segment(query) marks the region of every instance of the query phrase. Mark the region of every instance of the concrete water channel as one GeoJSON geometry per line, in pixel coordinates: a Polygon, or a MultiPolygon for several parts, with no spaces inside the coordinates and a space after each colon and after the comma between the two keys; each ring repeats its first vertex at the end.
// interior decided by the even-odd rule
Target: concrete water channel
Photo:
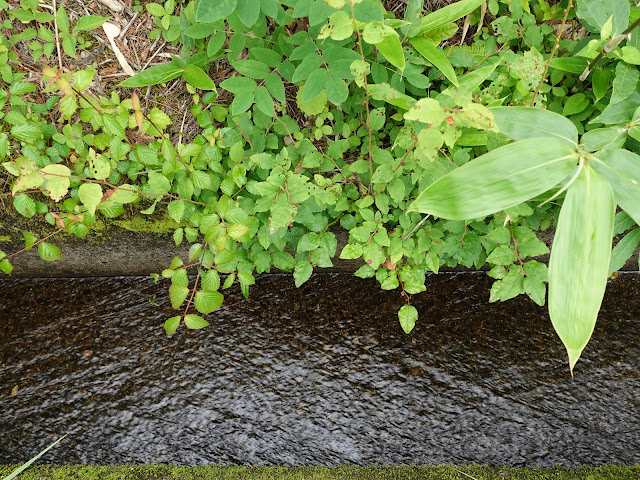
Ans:
{"type": "Polygon", "coordinates": [[[347,274],[318,274],[297,290],[290,275],[260,276],[247,302],[235,287],[226,292],[224,307],[208,317],[212,326],[197,332],[182,328],[172,338],[165,335],[161,323],[172,313],[165,284],[157,285],[147,277],[83,278],[0,278],[0,402],[3,414],[0,418],[0,464],[22,462],[66,432],[71,434],[45,457],[47,463],[115,464],[132,463],[301,465],[378,464],[468,464],[561,466],[640,463],[640,339],[640,275],[625,272],[610,281],[596,332],[571,378],[562,345],[554,333],[545,309],[524,298],[489,305],[490,279],[483,273],[447,273],[429,277],[428,291],[413,298],[422,318],[411,336],[402,333],[395,314],[403,301],[397,292],[382,292],[374,281],[364,281],[347,274]]]}

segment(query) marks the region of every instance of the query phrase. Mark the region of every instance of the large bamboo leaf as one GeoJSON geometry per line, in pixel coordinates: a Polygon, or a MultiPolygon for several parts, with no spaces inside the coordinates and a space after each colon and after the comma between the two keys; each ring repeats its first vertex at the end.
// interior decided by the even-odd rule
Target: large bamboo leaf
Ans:
{"type": "Polygon", "coordinates": [[[627,150],[621,149],[615,149],[598,152],[589,159],[589,164],[603,177],[607,180],[613,189],[617,204],[628,214],[632,217],[637,224],[640,224],[640,156],[627,150]]]}
{"type": "Polygon", "coordinates": [[[455,86],[459,86],[458,80],[451,64],[442,50],[436,46],[430,41],[424,38],[417,37],[410,39],[410,42],[423,57],[441,71],[455,86]]]}
{"type": "Polygon", "coordinates": [[[559,114],[547,110],[525,107],[508,107],[503,106],[490,108],[498,125],[500,132],[513,139],[520,140],[542,137],[553,137],[560,138],[573,148],[578,144],[578,132],[576,127],[570,120],[559,114]]]}
{"type": "Polygon", "coordinates": [[[586,165],[569,189],[561,210],[550,259],[549,270],[549,311],[553,326],[567,349],[571,372],[592,334],[605,290],[610,260],[615,211],[616,206],[611,186],[595,171],[586,165]]]}
{"type": "Polygon", "coordinates": [[[425,33],[447,24],[455,21],[470,13],[481,5],[485,0],[462,0],[439,9],[429,14],[422,18],[420,33],[425,33]]]}
{"type": "Polygon", "coordinates": [[[498,148],[472,161],[440,178],[421,193],[408,210],[431,214],[437,217],[455,220],[461,220],[482,217],[513,206],[545,192],[553,187],[569,174],[576,167],[577,155],[564,141],[556,138],[545,138],[543,142],[538,139],[524,140],[498,148]]]}

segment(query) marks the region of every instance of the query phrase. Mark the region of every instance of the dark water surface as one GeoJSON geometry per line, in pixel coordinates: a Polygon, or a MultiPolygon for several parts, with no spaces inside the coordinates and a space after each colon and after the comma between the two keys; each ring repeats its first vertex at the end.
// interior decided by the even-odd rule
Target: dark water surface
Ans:
{"type": "Polygon", "coordinates": [[[316,275],[297,291],[290,276],[260,277],[247,302],[232,288],[222,308],[210,316],[211,326],[198,332],[182,328],[172,337],[165,336],[161,322],[172,314],[166,289],[146,278],[84,279],[0,279],[0,322],[0,463],[25,461],[61,434],[72,433],[46,456],[46,462],[106,464],[167,462],[185,465],[217,463],[293,465],[475,463],[526,465],[634,464],[640,462],[640,275],[623,274],[610,283],[596,331],[571,379],[561,343],[552,330],[546,311],[522,297],[502,304],[488,304],[490,281],[484,274],[443,274],[431,278],[429,291],[413,298],[422,318],[414,333],[406,337],[399,328],[395,311],[403,304],[398,292],[382,292],[375,283],[344,275],[316,275]]]}

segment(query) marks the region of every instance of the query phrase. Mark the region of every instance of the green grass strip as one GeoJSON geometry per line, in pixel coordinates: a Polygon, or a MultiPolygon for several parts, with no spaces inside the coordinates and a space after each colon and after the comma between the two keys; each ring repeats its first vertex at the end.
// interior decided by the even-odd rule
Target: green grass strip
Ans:
{"type": "MultiPolygon", "coordinates": [[[[333,467],[248,467],[242,466],[230,467],[220,466],[182,467],[166,465],[154,466],[53,466],[42,465],[31,467],[17,478],[24,480],[196,480],[200,479],[251,480],[444,480],[465,480],[473,478],[477,480],[640,480],[640,466],[627,467],[613,466],[566,468],[524,468],[473,466],[390,466],[368,467],[345,466],[333,467]]],[[[0,466],[0,479],[8,474],[17,466],[0,466]]]]}

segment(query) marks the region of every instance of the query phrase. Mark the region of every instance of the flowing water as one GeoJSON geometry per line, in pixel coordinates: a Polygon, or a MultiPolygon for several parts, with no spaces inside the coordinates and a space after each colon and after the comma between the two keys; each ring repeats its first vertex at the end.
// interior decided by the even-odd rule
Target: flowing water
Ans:
{"type": "Polygon", "coordinates": [[[165,283],[157,286],[148,278],[2,279],[0,313],[0,463],[23,462],[65,432],[71,434],[44,458],[47,463],[121,464],[130,463],[307,465],[473,463],[528,465],[634,464],[640,462],[640,349],[640,275],[624,273],[610,283],[594,336],[571,379],[560,340],[554,334],[545,310],[523,297],[499,304],[488,304],[490,281],[484,274],[443,274],[429,278],[429,291],[413,298],[421,318],[413,334],[405,336],[398,325],[396,313],[403,301],[397,292],[382,292],[374,281],[364,281],[345,274],[317,275],[297,290],[290,275],[261,277],[247,301],[232,287],[222,308],[209,316],[212,326],[196,332],[182,328],[172,337],[165,336],[161,322],[172,314],[165,283]]]}

